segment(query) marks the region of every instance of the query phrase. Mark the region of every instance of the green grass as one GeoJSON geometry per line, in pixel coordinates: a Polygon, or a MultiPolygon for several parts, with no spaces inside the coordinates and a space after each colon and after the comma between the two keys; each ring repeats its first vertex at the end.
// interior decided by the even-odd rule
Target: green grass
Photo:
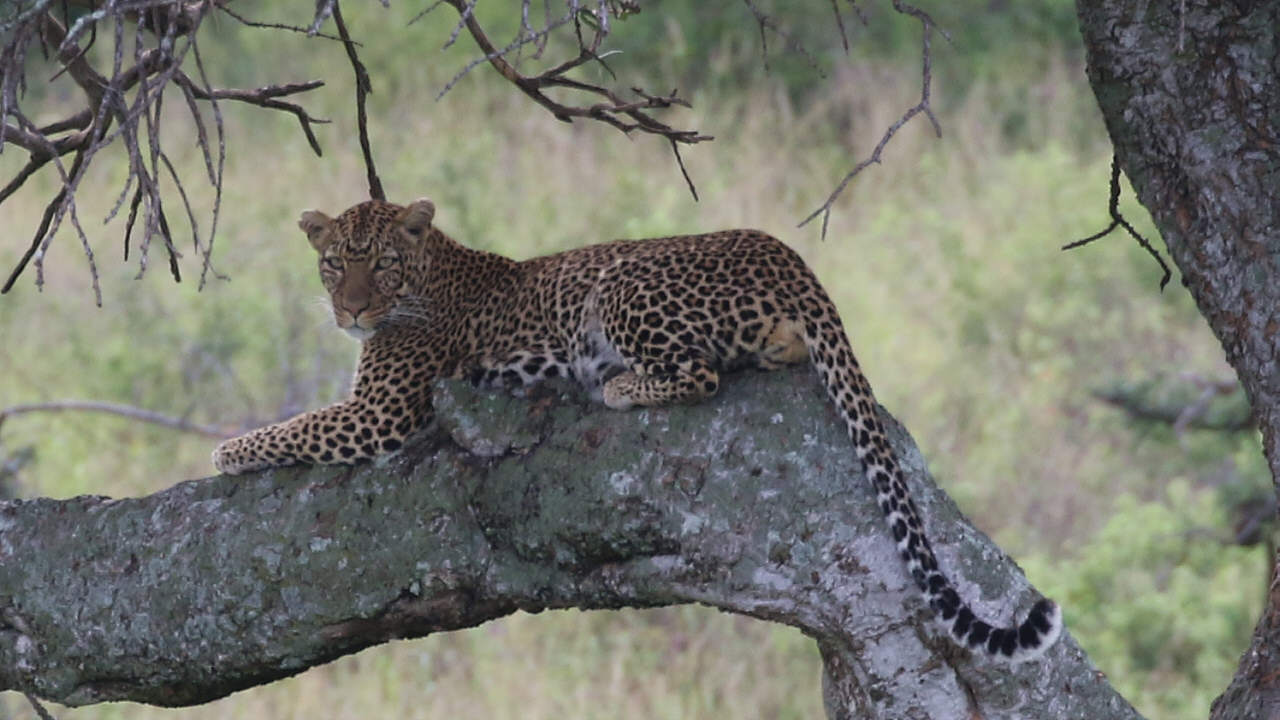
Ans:
{"type": "MultiPolygon", "coordinates": [[[[609,719],[626,717],[683,720],[713,717],[772,718],[786,720],[821,717],[820,665],[815,644],[792,629],[701,608],[686,607],[624,613],[563,611],[532,615],[521,613],[470,631],[449,633],[419,641],[399,641],[354,655],[286,680],[198,707],[170,710],[123,702],[74,710],[54,707],[59,718],[117,720],[242,718],[359,720],[370,717],[425,719],[463,717],[553,719],[560,718],[609,719]]],[[[0,716],[34,720],[23,699],[15,693],[0,695],[0,716]]]]}
{"type": "MultiPolygon", "coordinates": [[[[431,99],[466,54],[406,64],[401,40],[368,50],[375,80],[373,144],[391,200],[433,197],[439,224],[470,245],[523,257],[609,239],[754,225],[781,236],[809,259],[837,301],[860,358],[882,401],[912,430],[939,480],[972,519],[1025,565],[1034,584],[1063,601],[1069,628],[1104,672],[1149,718],[1199,718],[1228,680],[1259,610],[1265,566],[1260,553],[1206,543],[1198,530],[1226,533],[1214,491],[1223,474],[1264,481],[1256,439],[1133,431],[1129,422],[1088,395],[1112,381],[1187,374],[1227,376],[1221,350],[1177,280],[1159,294],[1157,269],[1146,254],[1120,235],[1067,254],[1058,248],[1104,224],[1110,149],[1078,63],[1050,51],[958,95],[936,89],[944,135],[938,141],[921,121],[910,124],[837,203],[825,241],[815,225],[795,228],[915,98],[919,69],[877,62],[838,69],[819,98],[801,107],[762,75],[751,88],[691,88],[695,108],[677,118],[718,138],[683,153],[702,200],[694,204],[664,143],[587,124],[564,125],[479,70],[438,102],[431,99]]],[[[342,58],[331,55],[288,79],[324,74],[336,82],[308,102],[335,121],[320,130],[325,157],[311,155],[291,119],[226,106],[231,145],[215,267],[230,278],[195,292],[198,261],[186,258],[184,283],[173,285],[157,247],[146,275],[120,263],[121,225],[98,226],[116,197],[119,170],[95,166],[78,201],[102,269],[104,308],[95,308],[78,240],[63,230],[47,255],[43,293],[26,277],[0,303],[0,405],[80,397],[131,403],[235,430],[336,399],[346,385],[358,347],[332,328],[309,248],[294,222],[304,207],[336,213],[365,195],[342,58]]],[[[811,642],[792,630],[693,607],[656,611],[520,615],[471,631],[388,645],[198,708],[170,711],[123,705],[58,711],[71,720],[118,717],[819,717],[819,662],[811,642]]],[[[11,418],[0,433],[0,455],[34,445],[38,461],[21,476],[24,495],[145,494],[209,472],[210,440],[91,415],[53,414],[11,418]]],[[[12,267],[54,186],[47,174],[3,207],[0,269],[12,267]]],[[[209,57],[255,51],[265,67],[287,68],[292,47],[250,38],[209,48],[209,57]]],[[[175,161],[198,179],[199,155],[174,143],[175,161]]],[[[1155,237],[1145,212],[1129,199],[1121,207],[1143,232],[1155,237]]],[[[9,716],[30,717],[18,695],[3,695],[9,716]]],[[[237,85],[277,79],[236,67],[237,85]]],[[[5,152],[0,173],[11,174],[22,159],[5,152]]]]}

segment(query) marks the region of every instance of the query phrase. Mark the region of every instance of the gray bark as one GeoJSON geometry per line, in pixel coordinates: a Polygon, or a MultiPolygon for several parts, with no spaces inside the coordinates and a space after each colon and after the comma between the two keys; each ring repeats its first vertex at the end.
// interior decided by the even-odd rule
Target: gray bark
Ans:
{"type": "MultiPolygon", "coordinates": [[[[1266,456],[1280,493],[1280,242],[1280,2],[1273,0],[1128,2],[1077,0],[1091,81],[1121,166],[1157,225],[1182,278],[1236,370],[1257,418],[1266,456]]],[[[1280,593],[1274,584],[1265,610],[1231,687],[1215,704],[1213,718],[1280,718],[1280,621],[1280,593]]]]}
{"type": "MultiPolygon", "coordinates": [[[[145,498],[11,501],[0,505],[0,689],[20,689],[70,706],[124,699],[162,705],[198,704],[391,639],[467,627],[522,609],[647,607],[695,602],[797,627],[817,641],[824,661],[824,689],[831,718],[1133,718],[1137,715],[1109,686],[1067,634],[1041,660],[1014,667],[960,650],[936,626],[903,569],[847,439],[811,371],[734,375],[715,400],[695,406],[612,413],[559,386],[534,388],[526,399],[479,394],[462,384],[442,383],[434,394],[443,429],[386,461],[355,467],[306,468],[184,482],[145,498]]],[[[932,482],[911,439],[884,414],[944,566],[978,613],[1005,624],[1027,610],[1035,596],[1015,564],[964,519],[932,482]]]]}

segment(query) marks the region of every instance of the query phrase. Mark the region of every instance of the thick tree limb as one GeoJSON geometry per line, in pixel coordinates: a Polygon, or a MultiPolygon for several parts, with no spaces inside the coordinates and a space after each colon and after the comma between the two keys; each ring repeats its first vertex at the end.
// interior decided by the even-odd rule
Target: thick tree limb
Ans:
{"type": "MultiPolygon", "coordinates": [[[[1275,198],[1280,179],[1280,76],[1277,72],[1280,2],[1193,2],[1148,4],[1077,0],[1089,75],[1121,167],[1143,205],[1148,208],[1189,291],[1222,345],[1252,405],[1276,488],[1280,492],[1280,281],[1280,205],[1275,198]]],[[[1276,718],[1280,711],[1280,587],[1274,584],[1265,610],[1231,687],[1215,702],[1212,718],[1276,718]]]]}
{"type": "MultiPolygon", "coordinates": [[[[809,370],[734,377],[717,400],[692,407],[614,413],[552,386],[533,389],[528,399],[482,395],[461,384],[441,384],[434,395],[443,430],[395,458],[355,468],[312,468],[184,482],[147,498],[113,500],[101,497],[0,503],[0,689],[18,689],[69,705],[126,699],[166,706],[199,703],[284,676],[385,640],[473,626],[520,609],[647,607],[693,602],[797,626],[820,643],[831,717],[1135,718],[1137,714],[1106,685],[1073,640],[1065,636],[1041,661],[1013,667],[959,650],[937,630],[903,569],[842,429],[809,370]]],[[[1004,621],[1029,607],[1034,595],[1016,567],[929,483],[918,451],[895,425],[891,432],[947,568],[978,611],[1004,621]]]]}

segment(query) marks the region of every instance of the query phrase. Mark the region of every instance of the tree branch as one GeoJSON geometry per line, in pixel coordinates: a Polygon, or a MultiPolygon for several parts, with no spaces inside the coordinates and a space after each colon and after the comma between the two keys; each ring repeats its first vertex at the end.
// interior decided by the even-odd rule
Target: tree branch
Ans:
{"type": "MultiPolygon", "coordinates": [[[[0,689],[20,689],[70,706],[124,699],[163,705],[198,704],[388,640],[468,627],[523,609],[648,607],[694,602],[798,627],[817,641],[825,662],[826,696],[832,717],[1012,718],[1035,706],[1043,718],[1137,718],[1066,635],[1041,661],[1015,667],[958,649],[943,635],[908,578],[844,434],[810,370],[738,376],[715,402],[616,414],[554,384],[532,388],[527,399],[480,395],[463,383],[438,384],[434,398],[442,432],[429,435],[397,457],[353,468],[315,468],[185,482],[150,497],[114,500],[99,497],[0,503],[0,689]]],[[[1007,558],[964,520],[927,479],[922,460],[903,432],[890,422],[890,434],[922,508],[941,560],[978,611],[1005,620],[1031,604],[1032,590],[1007,558]]]]}
{"type": "Polygon", "coordinates": [[[178,281],[181,276],[164,206],[161,175],[166,173],[182,198],[184,209],[194,229],[196,215],[182,179],[169,164],[160,140],[163,93],[171,79],[180,87],[196,128],[196,143],[202,151],[215,198],[207,237],[194,233],[195,252],[203,256],[201,286],[209,270],[222,192],[222,163],[225,153],[222,119],[216,101],[227,99],[295,114],[314,152],[321,153],[310,123],[325,122],[309,115],[302,107],[278,98],[318,87],[320,82],[268,86],[254,90],[215,89],[206,78],[195,39],[204,16],[222,8],[228,0],[133,0],[128,3],[94,3],[76,16],[67,3],[39,3],[5,20],[0,49],[0,151],[9,144],[26,150],[31,157],[0,190],[0,205],[16,193],[40,170],[51,164],[61,177],[61,187],[49,203],[34,240],[10,273],[0,292],[8,292],[33,259],[38,287],[43,284],[43,261],[64,217],[69,216],[87,258],[95,294],[101,304],[95,253],[77,215],[75,196],[81,181],[98,152],[120,138],[125,147],[129,175],[107,220],[111,220],[131,196],[130,219],[124,230],[126,257],[135,219],[142,218],[138,257],[140,275],[146,271],[150,241],[159,234],[167,253],[171,275],[178,281]],[[23,111],[27,52],[33,47],[52,49],[53,59],[83,92],[86,107],[66,118],[37,128],[23,111]],[[80,39],[88,33],[90,46],[97,37],[98,23],[107,23],[113,30],[111,59],[96,67],[80,39]],[[204,121],[195,105],[196,98],[211,101],[219,146],[216,167],[204,121]],[[189,50],[200,70],[198,84],[180,70],[189,50]],[[59,158],[75,152],[75,160],[69,172],[59,158]],[[132,66],[125,66],[125,47],[132,45],[132,66]],[[126,23],[135,28],[131,44],[125,35],[126,23]]]}
{"type": "Polygon", "coordinates": [[[206,100],[230,100],[265,108],[285,111],[295,115],[310,146],[318,157],[324,154],[311,126],[312,123],[327,124],[329,120],[312,116],[302,106],[277,99],[325,86],[323,80],[270,85],[255,89],[243,89],[223,88],[207,90],[194,83],[186,74],[179,72],[174,75],[174,82],[197,99],[206,100]]]}
{"type": "MultiPolygon", "coordinates": [[[[1136,14],[1131,5],[1100,0],[1079,0],[1076,4],[1086,53],[1087,73],[1114,148],[1118,167],[1131,181],[1138,199],[1150,212],[1183,283],[1219,341],[1252,406],[1275,489],[1280,492],[1280,373],[1276,373],[1280,320],[1280,267],[1270,259],[1280,255],[1280,204],[1275,203],[1280,144],[1276,131],[1280,76],[1276,71],[1276,28],[1280,20],[1280,5],[1273,3],[1157,3],[1136,14]]],[[[1280,696],[1280,583],[1273,580],[1249,649],[1244,652],[1231,685],[1211,706],[1211,718],[1257,718],[1275,716],[1280,696]]]]}
{"type": "MultiPolygon", "coordinates": [[[[802,220],[797,227],[803,227],[821,214],[822,220],[821,238],[825,239],[832,207],[852,180],[869,165],[880,163],[883,150],[898,131],[916,115],[923,114],[928,118],[937,137],[941,137],[941,127],[932,109],[931,98],[932,34],[936,30],[946,38],[947,34],[937,27],[929,14],[899,0],[893,0],[893,6],[897,12],[915,17],[922,25],[922,81],[920,101],[909,109],[887,129],[869,156],[861,161],[843,177],[822,205],[802,220]]],[[[762,39],[764,25],[761,25],[762,39]]]]}
{"type": "Polygon", "coordinates": [[[64,412],[71,411],[94,412],[110,414],[141,422],[158,425],[181,431],[194,433],[217,439],[225,439],[236,433],[224,429],[192,422],[185,418],[175,417],[133,406],[115,403],[92,401],[59,401],[53,402],[14,405],[0,409],[0,428],[9,417],[36,412],[64,412]]]}
{"type": "Polygon", "coordinates": [[[668,95],[652,95],[638,89],[632,89],[640,97],[640,101],[628,101],[608,88],[566,77],[567,72],[592,62],[604,63],[598,52],[601,43],[608,33],[608,13],[602,5],[598,13],[583,9],[573,2],[567,15],[550,23],[541,33],[523,34],[502,50],[495,46],[471,11],[470,0],[444,0],[458,11],[460,18],[459,27],[465,27],[483,53],[483,57],[465,68],[441,91],[442,96],[476,64],[486,61],[501,75],[558,119],[569,123],[575,118],[586,118],[606,123],[627,134],[636,131],[662,136],[672,142],[690,144],[714,139],[695,130],[677,129],[656,119],[647,111],[670,108],[674,105],[689,107],[688,101],[678,97],[674,90],[668,95]],[[579,32],[579,54],[537,75],[524,75],[505,59],[507,55],[528,44],[536,42],[539,36],[570,22],[578,24],[584,12],[594,19],[595,30],[590,41],[583,39],[580,25],[575,25],[579,32]],[[606,101],[585,105],[566,105],[551,99],[543,90],[552,87],[566,88],[601,97],[606,101]]]}
{"type": "Polygon", "coordinates": [[[1061,248],[1064,251],[1075,249],[1091,243],[1110,234],[1118,226],[1123,227],[1129,234],[1158,264],[1162,271],[1159,287],[1161,292],[1171,278],[1171,271],[1157,250],[1128,221],[1119,210],[1118,204],[1120,193],[1120,168],[1118,155],[1114,154],[1110,173],[1108,211],[1111,222],[1102,230],[1087,237],[1068,243],[1061,248]]]}
{"type": "Polygon", "coordinates": [[[1151,384],[1125,385],[1092,391],[1094,397],[1125,412],[1135,419],[1171,425],[1178,436],[1188,429],[1230,432],[1239,432],[1256,428],[1256,423],[1246,400],[1241,396],[1239,402],[1211,413],[1211,405],[1214,398],[1229,396],[1240,391],[1239,383],[1233,379],[1214,381],[1201,378],[1192,380],[1197,392],[1194,398],[1185,397],[1188,393],[1179,393],[1182,397],[1168,398],[1159,396],[1171,394],[1151,384]]]}
{"type": "Polygon", "coordinates": [[[372,85],[367,69],[359,59],[356,49],[356,44],[350,37],[342,16],[339,2],[334,0],[332,10],[333,18],[355,75],[356,83],[356,103],[359,141],[365,165],[371,199],[386,201],[386,196],[375,167],[368,132],[368,125],[366,107],[366,98],[372,91],[372,85]]]}

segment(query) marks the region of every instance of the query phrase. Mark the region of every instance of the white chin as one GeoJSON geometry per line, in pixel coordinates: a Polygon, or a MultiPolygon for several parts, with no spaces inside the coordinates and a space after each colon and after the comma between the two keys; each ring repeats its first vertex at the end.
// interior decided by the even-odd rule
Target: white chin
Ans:
{"type": "Polygon", "coordinates": [[[373,334],[373,330],[353,325],[344,329],[348,334],[357,340],[362,342],[368,339],[373,334]]]}

